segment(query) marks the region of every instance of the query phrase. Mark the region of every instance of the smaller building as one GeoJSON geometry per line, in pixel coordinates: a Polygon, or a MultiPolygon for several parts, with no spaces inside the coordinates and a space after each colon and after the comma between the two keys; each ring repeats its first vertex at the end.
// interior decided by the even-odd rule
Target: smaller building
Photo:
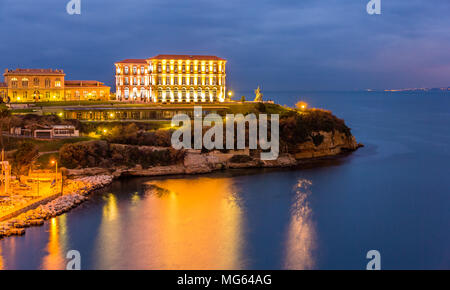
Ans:
{"type": "Polygon", "coordinates": [[[68,138],[69,137],[79,137],[79,131],[74,126],[70,125],[54,125],[49,127],[45,126],[40,126],[36,128],[19,128],[17,127],[11,128],[10,133],[13,136],[23,137],[27,137],[41,139],[68,138]]]}
{"type": "Polygon", "coordinates": [[[29,103],[38,102],[61,101],[99,100],[109,100],[110,91],[110,87],[101,82],[96,81],[74,80],[65,80],[66,75],[63,70],[53,69],[16,69],[14,70],[6,69],[4,75],[4,82],[0,84],[0,96],[4,102],[24,102],[29,103]]]}
{"type": "Polygon", "coordinates": [[[79,80],[65,80],[65,96],[66,100],[94,100],[92,101],[101,100],[109,100],[110,91],[110,87],[105,85],[102,82],[89,80],[85,81],[79,80]]]}

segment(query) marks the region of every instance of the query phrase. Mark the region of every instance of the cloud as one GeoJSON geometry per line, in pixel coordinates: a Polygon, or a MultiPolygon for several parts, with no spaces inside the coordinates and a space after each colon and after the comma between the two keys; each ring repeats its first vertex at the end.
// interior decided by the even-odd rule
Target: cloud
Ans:
{"type": "Polygon", "coordinates": [[[3,0],[0,4],[0,63],[4,68],[25,67],[59,67],[64,69],[70,78],[97,79],[113,85],[113,62],[125,58],[145,58],[159,53],[214,54],[227,58],[229,62],[229,83],[239,89],[250,89],[261,83],[269,90],[294,89],[340,89],[429,86],[448,86],[450,58],[450,44],[449,21],[450,3],[446,0],[434,0],[432,4],[424,0],[382,0],[382,16],[370,16],[365,12],[366,0],[343,1],[339,0],[248,0],[244,1],[190,0],[181,1],[177,0],[122,1],[116,0],[82,0],[82,15],[69,16],[65,11],[66,1],[40,0],[3,0]]]}

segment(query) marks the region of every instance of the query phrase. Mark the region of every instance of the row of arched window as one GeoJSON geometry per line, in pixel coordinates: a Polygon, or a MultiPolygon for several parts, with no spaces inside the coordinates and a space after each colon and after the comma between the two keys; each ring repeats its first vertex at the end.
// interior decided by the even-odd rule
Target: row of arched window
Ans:
{"type": "Polygon", "coordinates": [[[191,101],[198,102],[215,102],[219,100],[218,98],[220,97],[217,89],[215,88],[210,89],[208,88],[203,89],[199,87],[199,88],[195,89],[191,87],[190,89],[184,88],[180,89],[167,87],[168,88],[158,88],[156,96],[158,102],[193,102],[191,101]]]}
{"type": "MultiPolygon", "coordinates": [[[[53,92],[47,91],[42,92],[37,90],[30,93],[27,91],[20,92],[20,94],[16,91],[12,91],[12,96],[14,101],[18,101],[37,100],[35,101],[44,100],[49,100],[47,101],[56,100],[60,100],[61,96],[62,96],[60,91],[53,92]]],[[[78,100],[82,97],[85,99],[97,99],[98,97],[102,98],[106,95],[104,91],[96,92],[98,91],[81,91],[81,92],[77,90],[73,92],[69,91],[64,93],[63,94],[67,100],[78,100]]]]}
{"type": "MultiPolygon", "coordinates": [[[[132,74],[146,74],[148,72],[147,69],[150,70],[149,66],[146,70],[146,67],[142,66],[141,65],[138,69],[138,66],[132,66],[131,70],[132,74]]],[[[123,70],[124,74],[130,74],[130,67],[128,66],[124,66],[123,70]]],[[[120,73],[120,68],[118,68],[117,72],[120,73]]]]}
{"type": "MultiPolygon", "coordinates": [[[[184,88],[179,89],[175,88],[171,89],[170,87],[164,88],[159,87],[154,94],[154,101],[159,102],[215,102],[219,101],[222,95],[216,88],[207,88],[203,89],[201,88],[195,89],[191,87],[190,89],[184,88]]],[[[140,92],[136,87],[131,90],[127,87],[122,91],[119,89],[117,92],[117,97],[120,99],[125,99],[125,100],[138,98],[143,99],[148,99],[150,96],[149,91],[143,88],[140,89],[140,92]]]]}
{"type": "MultiPolygon", "coordinates": [[[[29,84],[29,79],[27,78],[22,78],[21,81],[21,86],[24,88],[28,88],[29,84]]],[[[11,81],[11,87],[13,88],[17,88],[18,86],[18,79],[16,78],[12,78],[11,81]]],[[[45,88],[50,88],[51,86],[51,80],[48,78],[47,77],[44,81],[45,88]]],[[[40,79],[38,78],[33,78],[33,86],[40,86],[40,79]]],[[[61,87],[61,81],[58,77],[54,82],[54,86],[57,87],[61,87]]]]}
{"type": "Polygon", "coordinates": [[[216,73],[220,71],[224,73],[224,67],[222,66],[218,68],[218,67],[217,63],[211,64],[213,65],[206,63],[200,64],[194,65],[196,64],[175,64],[165,63],[167,64],[158,63],[157,66],[157,71],[158,73],[167,72],[180,73],[178,72],[184,73],[188,72],[192,73],[197,72],[204,72],[208,73],[212,72],[216,73]]]}

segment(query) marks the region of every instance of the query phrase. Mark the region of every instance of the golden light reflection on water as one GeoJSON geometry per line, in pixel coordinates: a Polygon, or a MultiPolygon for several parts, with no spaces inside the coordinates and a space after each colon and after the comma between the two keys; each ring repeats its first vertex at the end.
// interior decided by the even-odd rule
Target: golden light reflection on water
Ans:
{"type": "MultiPolygon", "coordinates": [[[[236,269],[243,268],[242,260],[242,214],[235,198],[231,179],[222,178],[199,178],[197,179],[176,179],[151,182],[162,188],[166,189],[163,194],[157,194],[149,191],[136,206],[124,209],[124,212],[120,212],[121,218],[111,221],[104,214],[98,241],[99,257],[98,268],[116,268],[139,269],[236,269]],[[117,221],[122,219],[123,215],[128,215],[126,220],[132,220],[133,224],[122,225],[117,221]],[[126,254],[121,246],[123,242],[127,243],[126,254]],[[125,254],[128,259],[121,259],[125,254]],[[124,236],[118,236],[121,231],[124,236]]],[[[130,202],[135,204],[136,198],[131,198],[130,202]]],[[[111,212],[110,209],[103,212],[111,212]]],[[[111,206],[107,203],[105,207],[111,206]]]]}
{"type": "Polygon", "coordinates": [[[96,246],[97,262],[102,268],[108,268],[115,269],[114,265],[118,265],[120,257],[115,255],[119,251],[121,243],[126,243],[128,237],[124,236],[121,236],[122,228],[122,224],[118,208],[116,195],[112,194],[109,194],[104,197],[105,203],[102,214],[102,222],[99,229],[99,233],[96,246]],[[109,267],[104,266],[109,264],[109,267]]]}
{"type": "MultiPolygon", "coordinates": [[[[237,192],[234,178],[223,178],[201,177],[190,179],[175,179],[152,181],[151,183],[165,190],[158,191],[150,190],[137,192],[135,187],[129,191],[103,195],[100,224],[96,224],[96,218],[92,220],[95,231],[91,233],[94,241],[91,247],[93,264],[85,267],[97,269],[242,269],[252,266],[254,262],[264,261],[264,252],[273,250],[270,239],[265,250],[260,247],[267,242],[260,240],[252,240],[251,233],[258,232],[267,228],[276,231],[283,225],[274,224],[271,219],[265,220],[265,225],[249,229],[248,224],[255,215],[263,220],[267,218],[264,214],[247,207],[243,209],[240,205],[242,196],[245,192],[237,192]],[[253,252],[252,243],[258,243],[259,250],[253,252]]],[[[284,239],[284,249],[274,262],[278,265],[280,258],[282,267],[288,269],[311,269],[316,267],[315,254],[317,246],[316,232],[308,199],[311,193],[311,182],[301,178],[294,188],[294,200],[290,200],[292,192],[290,187],[282,189],[280,203],[274,200],[263,199],[259,202],[276,202],[267,206],[283,207],[283,221],[287,216],[289,221],[286,232],[279,238],[284,239]]],[[[67,215],[49,220],[48,240],[45,236],[46,250],[39,267],[43,269],[64,269],[67,262],[65,255],[68,250],[67,215]]],[[[0,268],[14,268],[15,245],[16,239],[10,238],[6,246],[7,250],[0,248],[0,268]]]]}
{"type": "Polygon", "coordinates": [[[64,251],[65,251],[67,243],[67,219],[66,215],[62,215],[57,218],[51,218],[49,226],[49,240],[47,246],[47,255],[43,259],[42,265],[42,269],[47,270],[56,270],[65,269],[66,260],[64,251]]]}
{"type": "Polygon", "coordinates": [[[107,220],[108,221],[113,221],[118,218],[118,215],[117,200],[114,194],[108,194],[107,198],[106,196],[106,201],[107,201],[104,207],[103,208],[103,218],[107,220]]]}
{"type": "Polygon", "coordinates": [[[300,179],[295,187],[295,199],[291,209],[291,214],[289,227],[287,235],[286,248],[284,263],[284,269],[312,269],[315,267],[314,252],[317,246],[315,227],[312,220],[312,213],[307,198],[311,194],[310,187],[312,185],[311,181],[304,179],[300,179]]]}
{"type": "Polygon", "coordinates": [[[4,270],[4,265],[2,253],[2,247],[0,244],[0,270],[4,270]]]}

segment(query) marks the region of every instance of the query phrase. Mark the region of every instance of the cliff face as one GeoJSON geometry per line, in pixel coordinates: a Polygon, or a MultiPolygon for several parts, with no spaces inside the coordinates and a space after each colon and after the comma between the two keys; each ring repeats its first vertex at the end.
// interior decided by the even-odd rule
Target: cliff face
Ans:
{"type": "MultiPolygon", "coordinates": [[[[186,174],[201,174],[229,168],[243,168],[292,167],[297,165],[300,160],[329,156],[334,156],[342,153],[356,150],[360,146],[353,137],[340,132],[325,132],[321,131],[315,133],[309,140],[296,146],[295,152],[291,154],[285,153],[281,153],[277,160],[262,160],[251,156],[248,150],[237,152],[223,153],[219,151],[214,151],[207,153],[203,153],[199,150],[185,150],[183,159],[175,164],[163,166],[152,166],[145,168],[139,164],[131,168],[126,166],[116,166],[105,168],[90,168],[67,170],[68,177],[73,177],[90,175],[109,174],[115,177],[126,176],[156,176],[186,174]]],[[[128,151],[137,146],[130,145],[119,145],[123,150],[128,151]]],[[[139,146],[140,153],[144,151],[144,146],[139,146]]],[[[151,150],[156,150],[153,146],[151,150]]]]}
{"type": "Polygon", "coordinates": [[[338,131],[328,132],[321,131],[313,134],[314,137],[310,140],[306,142],[297,145],[294,155],[296,159],[317,158],[317,157],[332,156],[340,154],[344,152],[354,151],[361,145],[357,143],[355,137],[351,135],[349,137],[345,134],[338,131]]]}

